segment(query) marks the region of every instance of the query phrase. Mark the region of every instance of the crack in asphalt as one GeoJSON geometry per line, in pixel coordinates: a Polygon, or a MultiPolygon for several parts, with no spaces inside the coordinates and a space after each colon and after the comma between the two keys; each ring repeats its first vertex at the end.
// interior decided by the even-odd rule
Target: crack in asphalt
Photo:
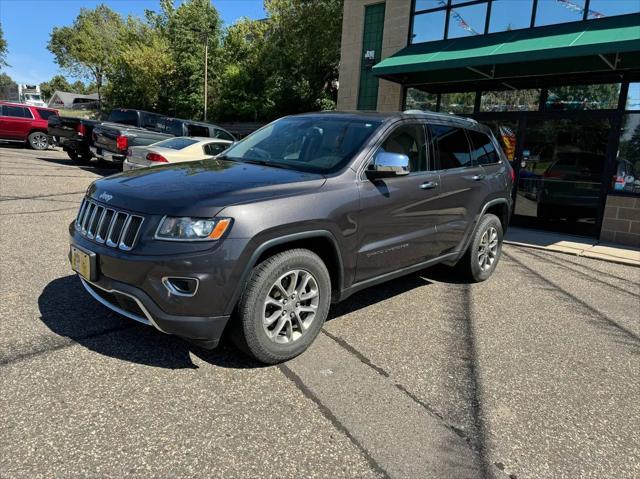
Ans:
{"type": "Polygon", "coordinates": [[[328,407],[324,405],[318,397],[307,387],[299,376],[283,363],[277,366],[284,376],[288,378],[303,395],[316,404],[316,405],[325,418],[331,422],[334,427],[347,436],[347,437],[362,454],[372,469],[386,479],[391,479],[389,473],[376,461],[371,454],[351,433],[333,413],[328,407]]]}
{"type": "Polygon", "coordinates": [[[0,196],[0,202],[12,201],[29,200],[37,200],[43,198],[54,198],[58,196],[65,196],[75,194],[86,194],[86,188],[85,190],[62,193],[42,195],[27,196],[25,197],[9,195],[11,196],[0,196]]]}

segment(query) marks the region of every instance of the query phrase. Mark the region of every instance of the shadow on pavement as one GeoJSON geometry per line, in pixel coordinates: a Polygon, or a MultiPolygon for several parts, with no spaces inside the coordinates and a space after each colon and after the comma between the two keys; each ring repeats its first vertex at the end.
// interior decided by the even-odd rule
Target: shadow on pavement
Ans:
{"type": "MultiPolygon", "coordinates": [[[[69,158],[57,158],[37,157],[36,159],[49,163],[67,166],[74,166],[82,170],[103,176],[104,177],[112,175],[121,172],[121,168],[103,163],[94,158],[89,162],[85,164],[80,164],[75,162],[69,158]]],[[[66,155],[63,151],[62,153],[66,155]]]]}
{"type": "Polygon", "coordinates": [[[262,365],[244,356],[234,348],[226,344],[212,351],[206,351],[177,337],[166,335],[150,327],[122,317],[98,303],[87,294],[76,276],[71,275],[51,281],[44,289],[38,299],[38,303],[42,321],[54,333],[81,345],[90,350],[106,356],[145,365],[171,369],[198,368],[193,364],[191,353],[209,363],[226,368],[254,368],[262,365]]]}

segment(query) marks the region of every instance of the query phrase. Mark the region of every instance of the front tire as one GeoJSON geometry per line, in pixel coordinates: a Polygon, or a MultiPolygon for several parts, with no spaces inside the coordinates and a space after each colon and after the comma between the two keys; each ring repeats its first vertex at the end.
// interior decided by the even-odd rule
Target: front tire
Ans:
{"type": "Polygon", "coordinates": [[[324,262],[314,253],[305,249],[294,249],[275,254],[254,267],[238,304],[236,331],[232,337],[237,346],[259,361],[269,364],[275,364],[291,359],[306,350],[319,333],[327,317],[331,299],[331,285],[330,276],[324,262]]]}
{"type": "Polygon", "coordinates": [[[456,266],[465,279],[471,282],[482,282],[489,278],[493,273],[498,263],[501,253],[503,237],[503,231],[501,223],[498,217],[492,214],[485,214],[480,220],[475,230],[470,244],[467,251],[456,266]]]}
{"type": "Polygon", "coordinates": [[[48,135],[42,132],[36,132],[32,132],[28,137],[28,143],[31,148],[35,150],[46,150],[50,144],[48,135]]]}

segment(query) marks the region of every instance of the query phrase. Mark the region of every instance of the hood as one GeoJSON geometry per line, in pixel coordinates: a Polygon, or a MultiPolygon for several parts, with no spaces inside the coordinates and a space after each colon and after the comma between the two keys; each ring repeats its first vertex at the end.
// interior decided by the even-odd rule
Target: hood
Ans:
{"type": "Polygon", "coordinates": [[[89,187],[88,194],[96,200],[107,205],[141,213],[178,216],[213,216],[225,207],[235,204],[297,194],[320,188],[326,180],[322,175],[244,163],[213,159],[199,161],[179,163],[129,171],[96,181],[89,187]]]}

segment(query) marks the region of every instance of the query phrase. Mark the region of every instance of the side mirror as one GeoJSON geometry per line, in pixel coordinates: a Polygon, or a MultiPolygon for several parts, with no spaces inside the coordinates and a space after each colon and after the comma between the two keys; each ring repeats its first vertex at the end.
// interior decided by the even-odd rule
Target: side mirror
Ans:
{"type": "Polygon", "coordinates": [[[369,179],[386,178],[391,177],[409,175],[409,158],[407,155],[382,151],[380,151],[375,155],[373,164],[370,165],[366,171],[366,174],[369,179]]]}

